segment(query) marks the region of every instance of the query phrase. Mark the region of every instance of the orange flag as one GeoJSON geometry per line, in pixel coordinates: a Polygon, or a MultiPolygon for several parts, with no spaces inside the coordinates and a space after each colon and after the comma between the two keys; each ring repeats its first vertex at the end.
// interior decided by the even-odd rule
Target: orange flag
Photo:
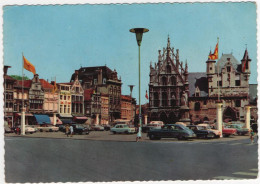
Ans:
{"type": "Polygon", "coordinates": [[[148,101],[148,94],[146,89],[146,93],[145,97],[148,101]]]}
{"type": "Polygon", "coordinates": [[[35,76],[36,72],[34,65],[33,65],[23,56],[24,65],[24,69],[25,69],[31,72],[32,72],[35,76]]]}
{"type": "Polygon", "coordinates": [[[211,54],[207,57],[209,58],[207,59],[214,60],[218,59],[218,43],[217,43],[213,54],[211,54]]]}

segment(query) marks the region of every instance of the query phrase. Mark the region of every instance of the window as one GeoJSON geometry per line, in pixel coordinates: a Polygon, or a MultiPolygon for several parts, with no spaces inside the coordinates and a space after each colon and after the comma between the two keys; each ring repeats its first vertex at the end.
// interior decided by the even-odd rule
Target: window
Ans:
{"type": "Polygon", "coordinates": [[[205,99],[203,104],[206,105],[207,103],[207,101],[205,99]]]}
{"type": "Polygon", "coordinates": [[[94,85],[97,84],[97,79],[94,79],[94,85]]]}
{"type": "Polygon", "coordinates": [[[66,100],[66,95],[64,95],[64,100],[66,100]]]}
{"type": "Polygon", "coordinates": [[[200,103],[198,102],[196,102],[194,106],[194,110],[197,111],[201,110],[200,109],[200,103]]]}
{"type": "Polygon", "coordinates": [[[169,65],[167,65],[167,73],[171,73],[171,66],[169,65]]]}
{"type": "Polygon", "coordinates": [[[166,77],[162,77],[162,85],[167,85],[167,81],[166,77]]]}
{"type": "Polygon", "coordinates": [[[240,86],[240,80],[236,80],[235,83],[236,86],[240,86]]]}
{"type": "Polygon", "coordinates": [[[218,86],[222,86],[222,81],[218,81],[218,86]]]}
{"type": "Polygon", "coordinates": [[[227,66],[227,72],[230,72],[231,71],[231,67],[229,66],[227,66]]]}
{"type": "Polygon", "coordinates": [[[212,70],[212,67],[210,67],[210,70],[212,70]]]}
{"type": "Polygon", "coordinates": [[[235,103],[236,108],[237,107],[241,107],[241,101],[240,100],[236,100],[235,103]]]}
{"type": "Polygon", "coordinates": [[[60,100],[62,100],[63,96],[61,94],[60,96],[60,100]]]}
{"type": "Polygon", "coordinates": [[[176,77],[174,76],[172,77],[171,78],[171,83],[172,85],[176,85],[177,81],[176,83],[176,77]]]}
{"type": "Polygon", "coordinates": [[[103,84],[106,84],[106,78],[103,78],[103,84]]]}

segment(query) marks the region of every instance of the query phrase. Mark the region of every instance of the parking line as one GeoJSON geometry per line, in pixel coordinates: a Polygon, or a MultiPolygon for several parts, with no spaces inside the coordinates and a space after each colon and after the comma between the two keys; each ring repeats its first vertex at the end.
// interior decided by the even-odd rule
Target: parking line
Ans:
{"type": "Polygon", "coordinates": [[[257,176],[258,174],[259,173],[255,173],[243,172],[235,172],[237,173],[232,173],[236,175],[240,175],[253,176],[257,176]]]}

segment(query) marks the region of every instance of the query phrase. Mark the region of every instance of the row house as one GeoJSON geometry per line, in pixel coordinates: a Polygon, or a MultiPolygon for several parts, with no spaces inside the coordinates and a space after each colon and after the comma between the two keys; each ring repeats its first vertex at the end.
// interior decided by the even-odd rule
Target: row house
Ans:
{"type": "MultiPolygon", "coordinates": [[[[121,117],[121,88],[122,84],[121,80],[117,75],[117,74],[116,70],[112,70],[106,66],[98,66],[94,67],[81,67],[78,71],[78,79],[80,82],[84,90],[93,89],[95,92],[93,98],[91,99],[95,100],[89,104],[88,100],[84,100],[88,104],[87,108],[85,105],[86,111],[90,112],[88,107],[92,106],[93,108],[90,113],[86,113],[85,115],[91,118],[95,118],[94,122],[99,122],[100,118],[103,118],[100,116],[102,116],[100,111],[101,110],[96,107],[101,107],[101,94],[106,94],[108,95],[109,107],[108,109],[109,113],[109,120],[108,118],[109,123],[113,122],[116,119],[120,119],[121,117]]],[[[75,72],[71,77],[71,82],[75,81],[76,76],[75,72]]]]}
{"type": "Polygon", "coordinates": [[[71,113],[74,118],[74,122],[75,121],[79,123],[84,123],[87,119],[88,118],[84,116],[84,91],[78,79],[78,72],[76,69],[75,74],[75,79],[72,83],[71,88],[71,113]]]}
{"type": "Polygon", "coordinates": [[[123,119],[128,120],[132,122],[134,121],[135,113],[135,104],[133,102],[135,101],[130,97],[132,96],[125,95],[121,95],[121,119],[123,119]]]}
{"type": "Polygon", "coordinates": [[[108,124],[109,120],[109,96],[110,95],[106,94],[101,93],[101,124],[108,124]]]}
{"type": "Polygon", "coordinates": [[[69,123],[71,122],[73,117],[72,118],[71,111],[71,83],[57,83],[57,87],[59,92],[58,109],[58,116],[62,121],[64,123],[69,123]]]}
{"type": "Polygon", "coordinates": [[[9,127],[12,127],[13,125],[13,113],[14,95],[13,93],[14,89],[15,79],[7,75],[8,69],[11,66],[4,66],[4,103],[4,119],[6,123],[7,123],[9,127]]]}

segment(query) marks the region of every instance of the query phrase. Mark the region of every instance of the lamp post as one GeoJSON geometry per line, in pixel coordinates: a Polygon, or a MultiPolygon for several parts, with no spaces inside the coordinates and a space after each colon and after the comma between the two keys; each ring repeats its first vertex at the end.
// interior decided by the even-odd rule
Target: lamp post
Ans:
{"type": "Polygon", "coordinates": [[[133,108],[132,107],[133,106],[132,102],[133,104],[132,99],[132,92],[134,85],[128,85],[130,88],[130,92],[131,104],[131,122],[133,122],[133,108]]]}
{"type": "Polygon", "coordinates": [[[141,92],[140,87],[141,89],[140,73],[140,48],[142,40],[143,33],[145,33],[149,31],[149,29],[143,28],[132,28],[134,29],[130,29],[130,33],[131,32],[136,34],[136,38],[138,46],[139,52],[139,121],[140,127],[142,127],[142,123],[141,108],[141,99],[140,101],[141,96],[141,92]]]}

